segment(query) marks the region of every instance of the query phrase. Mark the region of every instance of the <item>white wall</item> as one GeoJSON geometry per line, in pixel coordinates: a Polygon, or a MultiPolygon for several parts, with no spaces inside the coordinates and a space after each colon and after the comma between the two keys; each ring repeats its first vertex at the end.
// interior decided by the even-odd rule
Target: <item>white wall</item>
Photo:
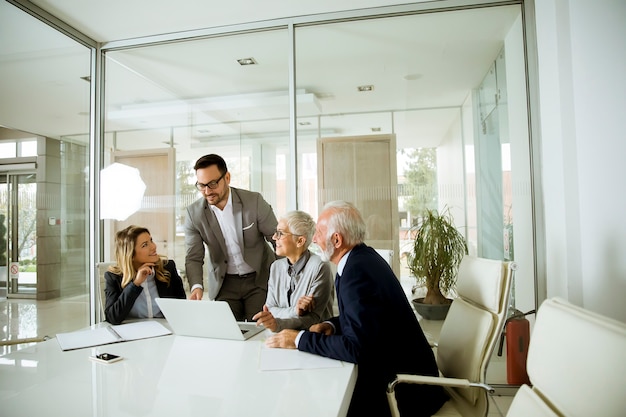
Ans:
{"type": "Polygon", "coordinates": [[[626,225],[623,216],[626,209],[626,194],[622,182],[626,177],[626,143],[624,123],[626,99],[626,4],[623,0],[535,0],[538,51],[542,187],[545,215],[547,292],[549,297],[558,295],[592,310],[626,322],[626,225]]]}
{"type": "Polygon", "coordinates": [[[438,210],[441,212],[448,208],[457,226],[465,226],[465,222],[464,215],[465,211],[464,178],[464,165],[463,144],[461,126],[461,113],[459,109],[458,115],[452,123],[437,148],[437,172],[438,194],[438,210]]]}

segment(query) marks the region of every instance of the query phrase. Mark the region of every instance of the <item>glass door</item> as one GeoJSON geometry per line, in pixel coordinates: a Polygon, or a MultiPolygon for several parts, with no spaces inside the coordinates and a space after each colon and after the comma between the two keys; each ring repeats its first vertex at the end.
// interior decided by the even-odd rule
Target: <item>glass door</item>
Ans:
{"type": "Polygon", "coordinates": [[[9,280],[8,276],[8,258],[7,254],[8,248],[8,230],[7,226],[8,218],[8,192],[7,175],[0,173],[0,298],[7,298],[9,280]]]}
{"type": "Polygon", "coordinates": [[[11,298],[36,298],[37,288],[37,250],[36,197],[37,185],[35,172],[21,172],[19,173],[0,173],[0,296],[5,295],[11,298]]]}

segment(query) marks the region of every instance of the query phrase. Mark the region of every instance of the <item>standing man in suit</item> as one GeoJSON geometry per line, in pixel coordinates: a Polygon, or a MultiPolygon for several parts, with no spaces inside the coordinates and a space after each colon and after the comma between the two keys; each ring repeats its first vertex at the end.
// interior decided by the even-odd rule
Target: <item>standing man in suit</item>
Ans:
{"type": "Polygon", "coordinates": [[[208,278],[208,297],[212,300],[222,300],[228,302],[237,320],[251,320],[256,313],[261,310],[266,299],[270,265],[277,258],[270,244],[277,225],[277,220],[271,207],[259,193],[230,187],[230,175],[223,157],[211,153],[198,159],[194,167],[197,181],[195,185],[202,194],[202,198],[188,206],[184,229],[185,233],[186,253],[185,268],[191,291],[190,299],[201,300],[203,295],[203,268],[206,244],[210,259],[210,270],[208,278]]]}
{"type": "MultiPolygon", "coordinates": [[[[398,280],[385,260],[373,249],[364,244],[366,226],[360,213],[353,204],[337,201],[326,204],[319,217],[313,241],[321,248],[324,257],[337,265],[337,275],[335,281],[339,311],[339,316],[310,327],[308,331],[284,330],[267,338],[266,343],[268,347],[291,348],[357,364],[358,375],[347,416],[391,416],[386,397],[387,384],[394,379],[397,373],[404,373],[437,376],[438,370],[433,353],[398,280]]],[[[403,384],[395,387],[401,415],[420,416],[430,416],[440,408],[447,398],[442,388],[438,386],[403,384]]]]}

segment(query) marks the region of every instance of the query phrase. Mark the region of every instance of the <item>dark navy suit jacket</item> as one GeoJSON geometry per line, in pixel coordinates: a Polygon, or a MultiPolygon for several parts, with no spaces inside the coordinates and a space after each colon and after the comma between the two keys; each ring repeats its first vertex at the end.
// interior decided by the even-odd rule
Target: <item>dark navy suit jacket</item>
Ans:
{"type": "MultiPolygon", "coordinates": [[[[105,274],[105,293],[106,297],[105,308],[105,316],[108,323],[115,324],[120,324],[128,315],[133,306],[136,299],[142,292],[144,288],[128,284],[124,289],[121,288],[122,276],[107,271],[105,274]]],[[[186,294],[183,285],[182,280],[177,271],[174,260],[169,260],[164,267],[170,274],[170,281],[169,285],[161,281],[155,279],[155,284],[160,298],[186,298],[186,294]]]]}
{"type": "MultiPolygon", "coordinates": [[[[324,356],[357,364],[358,375],[348,415],[353,416],[389,416],[390,412],[386,397],[386,385],[399,373],[405,373],[438,376],[438,370],[432,350],[398,280],[388,264],[376,251],[363,243],[353,248],[349,255],[341,276],[336,278],[335,284],[337,293],[339,316],[331,319],[336,329],[335,335],[330,336],[306,331],[299,340],[298,349],[324,356]]],[[[438,410],[447,398],[441,387],[401,384],[396,389],[399,406],[403,416],[429,416],[438,410]]]]}

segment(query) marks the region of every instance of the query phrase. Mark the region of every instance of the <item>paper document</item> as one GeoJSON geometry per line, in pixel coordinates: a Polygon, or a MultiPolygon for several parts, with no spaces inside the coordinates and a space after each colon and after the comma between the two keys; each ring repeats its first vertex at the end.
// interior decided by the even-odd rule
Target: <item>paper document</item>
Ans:
{"type": "Polygon", "coordinates": [[[90,329],[64,333],[57,333],[56,338],[62,350],[69,350],[102,345],[133,340],[162,336],[172,334],[170,330],[157,321],[150,320],[146,320],[126,324],[101,327],[90,329]]]}
{"type": "Polygon", "coordinates": [[[262,346],[260,354],[260,359],[259,366],[261,371],[284,370],[306,369],[329,368],[338,368],[343,366],[341,361],[293,349],[270,348],[262,346]]]}

